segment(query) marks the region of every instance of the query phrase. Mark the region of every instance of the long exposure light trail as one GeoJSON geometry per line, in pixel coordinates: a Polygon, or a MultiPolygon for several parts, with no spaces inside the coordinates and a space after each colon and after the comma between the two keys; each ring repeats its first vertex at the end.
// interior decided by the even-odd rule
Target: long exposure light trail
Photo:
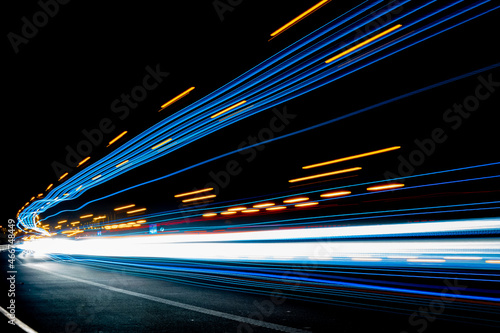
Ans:
{"type": "Polygon", "coordinates": [[[161,106],[159,112],[184,97],[188,94],[193,90],[195,89],[195,87],[191,87],[189,88],[180,94],[168,101],[162,105],[161,106]]]}
{"type": "Polygon", "coordinates": [[[114,208],[114,211],[118,211],[130,208],[135,207],[135,204],[131,204],[127,205],[114,208]]]}
{"type": "Polygon", "coordinates": [[[343,196],[351,194],[351,191],[333,191],[335,192],[330,192],[321,194],[320,197],[324,198],[328,198],[335,197],[343,196]]]}
{"type": "Polygon", "coordinates": [[[326,4],[332,0],[323,0],[321,1],[304,12],[287,23],[269,35],[273,37],[276,36],[280,34],[309,15],[315,11],[319,9],[326,4]]]}
{"type": "MultiPolygon", "coordinates": [[[[431,234],[438,232],[458,230],[477,230],[487,228],[500,230],[500,221],[493,219],[422,223],[418,225],[400,224],[356,227],[325,228],[273,231],[260,231],[236,233],[189,235],[172,235],[149,237],[133,237],[85,240],[66,242],[54,239],[44,239],[24,244],[21,248],[44,253],[129,257],[165,257],[170,258],[224,260],[226,252],[243,260],[252,260],[257,257],[261,260],[272,261],[274,257],[286,255],[294,258],[293,261],[306,261],[313,257],[323,257],[327,256],[337,264],[352,263],[352,259],[367,256],[381,258],[380,264],[388,265],[423,264],[437,263],[458,267],[466,262],[479,268],[488,264],[484,260],[498,260],[500,256],[500,243],[497,238],[485,239],[459,239],[437,240],[433,239],[413,240],[384,240],[362,241],[363,246],[356,240],[339,242],[331,239],[327,242],[304,242],[308,239],[338,238],[347,235],[358,237],[366,235],[394,235],[431,234]],[[408,261],[404,254],[415,256],[420,260],[408,261]],[[262,241],[286,239],[286,243],[278,242],[266,243],[262,241]],[[484,259],[461,260],[460,257],[467,258],[470,256],[475,258],[479,256],[484,259]],[[455,260],[449,261],[443,257],[454,255],[455,260]],[[240,242],[248,239],[250,243],[240,242]],[[294,240],[301,242],[287,243],[294,240]],[[439,262],[431,261],[436,258],[439,262]],[[196,243],[196,248],[191,244],[196,243]]],[[[376,264],[373,262],[358,262],[359,265],[376,264]]],[[[75,231],[68,234],[73,235],[75,231]]]]}
{"type": "Polygon", "coordinates": [[[404,187],[404,184],[398,183],[392,183],[394,184],[389,184],[377,186],[368,187],[367,190],[370,191],[381,191],[390,189],[394,189],[404,187]]]}
{"type": "Polygon", "coordinates": [[[403,25],[399,24],[395,26],[388,29],[383,32],[376,35],[370,38],[365,41],[360,43],[353,47],[330,58],[325,61],[325,63],[329,63],[334,61],[348,54],[353,52],[358,49],[392,32],[402,27],[402,26],[403,25]]]}
{"type": "Polygon", "coordinates": [[[88,161],[89,159],[90,161],[90,156],[89,156],[85,158],[77,164],[77,168],[78,167],[82,165],[88,161]]]}
{"type": "Polygon", "coordinates": [[[238,107],[239,106],[244,104],[245,102],[246,104],[246,100],[243,100],[229,107],[228,107],[221,111],[211,116],[211,118],[215,118],[233,109],[238,107]]]}
{"type": "Polygon", "coordinates": [[[110,142],[109,140],[108,146],[109,146],[116,142],[120,139],[125,135],[129,132],[128,131],[124,131],[121,133],[113,139],[110,142]]]}
{"type": "Polygon", "coordinates": [[[360,158],[370,156],[387,152],[399,149],[402,147],[400,146],[393,146],[395,147],[391,147],[377,150],[365,153],[350,156],[337,159],[319,163],[303,166],[302,169],[309,169],[318,167],[346,161],[360,158]]]}
{"type": "MultiPolygon", "coordinates": [[[[319,127],[328,125],[336,121],[368,111],[374,108],[378,107],[412,96],[446,84],[478,74],[482,72],[496,68],[500,66],[500,62],[491,66],[486,67],[443,81],[425,87],[411,92],[385,101],[359,110],[351,113],[346,116],[344,116],[328,121],[288,134],[251,145],[245,148],[238,149],[201,162],[172,174],[157,178],[150,181],[127,188],[123,190],[96,200],[100,200],[127,190],[169,177],[176,174],[213,161],[239,152],[245,149],[255,147],[259,145],[276,141],[280,139],[283,139],[315,129],[319,127]]],[[[395,179],[402,179],[405,177],[401,177],[395,179]]],[[[77,208],[80,209],[86,205],[77,208]]],[[[94,200],[87,204],[94,202],[94,200]]]]}
{"type": "Polygon", "coordinates": [[[214,190],[212,189],[214,188],[204,188],[206,189],[202,189],[189,192],[182,193],[180,194],[174,195],[175,198],[187,196],[191,195],[205,192],[214,190]]]}
{"type": "Polygon", "coordinates": [[[217,196],[215,195],[208,195],[204,196],[198,197],[187,199],[182,200],[182,202],[186,203],[187,202],[199,201],[202,200],[214,198],[217,196]]]}
{"type": "Polygon", "coordinates": [[[345,173],[357,171],[363,169],[360,167],[353,167],[355,168],[351,168],[324,173],[308,176],[289,180],[290,183],[293,183],[308,180],[313,179],[330,176],[345,173]]]}
{"type": "MultiPolygon", "coordinates": [[[[418,174],[409,176],[394,178],[394,180],[412,179],[415,178],[448,173],[457,172],[465,170],[471,170],[498,165],[500,164],[500,162],[493,162],[495,163],[490,163],[459,168],[446,170],[436,171],[422,174],[418,174]]],[[[308,194],[331,190],[341,190],[353,186],[349,185],[347,186],[340,186],[319,190],[314,190],[301,193],[303,194],[308,194]]],[[[362,186],[366,185],[377,184],[381,182],[380,180],[373,181],[355,184],[355,186],[362,186]]],[[[309,200],[309,197],[303,197],[298,201],[304,201],[309,200]]],[[[359,194],[355,194],[356,196],[367,195],[371,193],[361,193],[359,194]]],[[[78,210],[88,205],[91,201],[75,210],[78,210]]],[[[286,198],[286,196],[280,196],[273,198],[275,199],[286,198]]],[[[246,204],[253,204],[259,201],[253,201],[246,204]]],[[[446,184],[446,182],[442,183],[437,183],[434,185],[446,184]]],[[[473,181],[478,179],[468,179],[467,181],[473,181]]],[[[55,215],[47,217],[45,218],[47,219],[57,215],[56,213],[55,215]]],[[[406,187],[406,190],[413,188],[411,187],[406,187]]],[[[292,203],[296,201],[291,197],[292,203]]],[[[455,180],[450,183],[456,182],[455,180]]],[[[432,185],[431,183],[426,186],[432,185]]],[[[397,190],[402,190],[400,189],[394,189],[397,190]]]]}
{"type": "MultiPolygon", "coordinates": [[[[26,226],[31,226],[34,221],[32,212],[42,213],[48,209],[53,207],[58,203],[57,198],[61,198],[65,201],[76,198],[82,193],[95,185],[87,181],[97,175],[102,176],[100,183],[121,175],[126,170],[113,170],[114,166],[118,167],[120,161],[130,161],[126,169],[130,169],[153,160],[228,125],[245,118],[274,103],[298,96],[306,91],[318,88],[328,76],[338,72],[337,78],[345,77],[346,73],[341,73],[336,69],[323,69],[319,66],[309,70],[301,69],[310,66],[317,66],[315,62],[317,58],[314,56],[309,59],[296,57],[298,67],[290,67],[291,71],[285,71],[286,66],[276,66],[276,77],[262,82],[255,82],[255,84],[243,84],[228,95],[211,95],[217,100],[205,99],[200,99],[200,104],[183,109],[188,111],[183,111],[152,128],[119,147],[111,154],[89,166],[82,172],[78,173],[47,194],[47,201],[36,200],[20,213],[20,222],[26,226]],[[211,122],[212,119],[241,105],[247,101],[254,106],[228,120],[223,122],[211,122]],[[166,146],[165,138],[173,137],[174,133],[177,146],[166,146]],[[212,112],[223,109],[219,113],[208,117],[212,112]],[[273,90],[266,90],[272,85],[273,90]],[[241,102],[233,104],[240,100],[241,102]],[[203,103],[207,104],[201,107],[203,103]]],[[[455,248],[447,247],[448,243],[437,242],[421,243],[408,251],[415,251],[420,257],[425,248],[435,246],[439,249],[429,255],[433,256],[443,256],[446,251],[455,251],[461,255],[460,243],[454,243],[455,248]]],[[[388,258],[374,252],[366,255],[371,255],[378,260],[364,260],[362,264],[373,264],[386,263],[398,265],[415,265],[424,264],[424,262],[410,262],[391,258],[392,262],[388,258]]],[[[250,253],[245,243],[234,247],[237,252],[229,252],[235,255],[247,256],[246,260],[268,260],[266,259],[256,259],[259,255],[266,257],[263,253],[250,253]]],[[[423,260],[439,260],[437,261],[426,261],[425,264],[447,265],[445,267],[457,267],[453,265],[465,265],[460,258],[458,262],[450,263],[448,259],[438,258],[415,258],[423,260]]],[[[389,243],[369,243],[373,250],[385,251],[392,254],[389,243]]],[[[332,259],[339,260],[343,264],[359,260],[353,258],[361,258],[355,250],[351,255],[332,259]]],[[[305,251],[295,256],[293,260],[314,260],[315,253],[305,251]]],[[[222,251],[218,252],[212,252],[215,244],[202,244],[202,250],[207,248],[207,258],[215,258],[210,256],[222,255],[222,251]]],[[[294,251],[284,246],[280,247],[278,252],[270,252],[282,257],[293,255],[294,251]]],[[[194,252],[187,245],[177,249],[171,248],[165,248],[157,244],[147,249],[165,250],[182,250],[194,252]]],[[[486,242],[482,244],[474,244],[474,250],[483,256],[484,247],[491,246],[486,242]]],[[[490,262],[480,261],[476,267],[482,268],[497,258],[491,255],[487,257],[490,262]]],[[[370,42],[363,42],[348,50],[352,52],[365,46],[369,46],[370,42]]],[[[353,63],[353,67],[347,70],[351,73],[365,67],[362,63],[359,67],[353,63]]],[[[378,59],[382,59],[387,56],[382,54],[373,58],[373,63],[378,59]]],[[[232,248],[224,243],[219,249],[227,250],[232,248]]],[[[416,29],[414,34],[409,34],[410,38],[423,30],[416,29]]],[[[336,60],[348,54],[338,54],[336,60]]],[[[398,244],[398,251],[405,247],[398,244]]],[[[405,27],[412,25],[402,21],[405,27]]],[[[368,53],[368,56],[374,56],[376,53],[368,53]]],[[[122,254],[132,253],[130,249],[122,254]]],[[[389,43],[386,48],[396,45],[389,43]]],[[[322,189],[322,194],[330,189],[322,189]]],[[[276,208],[281,206],[274,206],[265,209],[276,208]]],[[[72,236],[83,233],[83,231],[71,235],[72,236]]],[[[361,58],[355,61],[361,61],[367,58],[361,58]]],[[[193,254],[188,258],[197,258],[193,254]]],[[[256,75],[259,71],[255,71],[252,75],[256,75]]],[[[273,75],[269,72],[263,75],[273,75]]],[[[321,49],[329,44],[325,43],[321,49]]],[[[482,233],[487,229],[481,229],[482,233]]],[[[393,25],[392,21],[387,23],[393,25]]],[[[366,38],[366,35],[359,38],[366,38]]],[[[269,198],[270,201],[276,198],[269,198]]],[[[487,2],[477,2],[482,4],[487,2]]],[[[292,66],[297,66],[293,62],[292,66]]],[[[378,52],[385,48],[381,48],[378,52]]]]}
{"type": "Polygon", "coordinates": [[[170,138],[152,147],[151,149],[154,150],[158,148],[171,141],[172,141],[172,138],[170,138]]]}

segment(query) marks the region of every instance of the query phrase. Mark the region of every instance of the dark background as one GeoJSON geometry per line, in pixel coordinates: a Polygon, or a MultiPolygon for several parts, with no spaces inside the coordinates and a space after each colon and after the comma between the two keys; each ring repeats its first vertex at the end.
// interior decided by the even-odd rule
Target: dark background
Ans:
{"type": "MultiPolygon", "coordinates": [[[[128,139],[174,112],[204,96],[351,7],[348,1],[332,2],[275,39],[267,41],[270,33],[318,1],[314,0],[300,1],[243,1],[220,19],[210,0],[165,2],[151,1],[117,2],[73,1],[59,7],[59,11],[16,55],[6,37],[9,32],[20,33],[23,15],[30,19],[40,8],[36,1],[8,2],[3,11],[4,96],[3,131],[5,173],[3,186],[5,218],[13,218],[23,204],[58,179],[50,166],[53,161],[64,162],[66,145],[73,147],[84,138],[80,131],[96,128],[103,117],[112,119],[117,128],[105,138],[107,142],[126,129],[128,139]],[[124,120],[119,120],[110,108],[111,102],[143,81],[146,66],[157,66],[171,74],[124,120]],[[158,114],[159,106],[192,85],[197,88],[187,97],[158,114]]],[[[468,78],[334,124],[266,146],[251,165],[242,164],[243,170],[220,199],[224,200],[289,190],[286,180],[304,175],[299,169],[303,165],[396,145],[404,146],[400,152],[385,156],[372,174],[372,180],[380,179],[384,170],[396,171],[399,153],[407,156],[415,147],[412,141],[429,137],[433,128],[445,126],[441,117],[446,109],[473,93],[478,83],[476,76],[468,78]]],[[[457,75],[499,62],[497,13],[490,14],[461,26],[281,106],[298,117],[282,132],[287,133],[457,75]]],[[[481,105],[479,110],[456,131],[447,128],[449,138],[418,171],[422,172],[498,161],[498,113],[499,97],[497,93],[481,105]]],[[[166,173],[233,149],[267,125],[274,114],[269,110],[231,126],[175,153],[133,171],[122,178],[88,192],[84,199],[93,198],[166,173]]],[[[117,204],[128,200],[150,202],[154,196],[158,208],[174,207],[173,194],[201,187],[210,180],[209,173],[223,169],[229,158],[157,184],[152,187],[135,191],[110,203],[117,204]]],[[[108,153],[104,143],[93,149],[92,161],[108,153]]]]}

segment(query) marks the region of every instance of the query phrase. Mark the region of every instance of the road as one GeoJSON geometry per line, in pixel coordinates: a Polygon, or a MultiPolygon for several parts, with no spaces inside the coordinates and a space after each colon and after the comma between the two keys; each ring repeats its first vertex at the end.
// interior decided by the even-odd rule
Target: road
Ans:
{"type": "MultiPolygon", "coordinates": [[[[73,263],[18,258],[16,265],[16,317],[37,332],[245,332],[374,332],[381,331],[388,332],[417,331],[408,324],[408,314],[401,315],[309,302],[287,298],[274,298],[268,294],[263,295],[194,286],[143,276],[132,275],[123,270],[109,271],[92,268],[73,263]]],[[[5,310],[8,301],[5,297],[8,289],[6,271],[6,252],[2,252],[2,306],[5,310]]],[[[427,332],[465,325],[438,320],[428,324],[427,332]]],[[[7,332],[23,332],[7,323],[7,318],[2,316],[2,327],[8,327],[7,332]]]]}

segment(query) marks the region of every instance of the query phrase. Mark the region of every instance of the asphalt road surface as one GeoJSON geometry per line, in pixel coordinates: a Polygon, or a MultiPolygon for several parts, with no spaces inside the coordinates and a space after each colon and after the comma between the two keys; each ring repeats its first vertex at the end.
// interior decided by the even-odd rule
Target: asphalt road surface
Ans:
{"type": "MultiPolygon", "coordinates": [[[[142,276],[132,275],[123,270],[105,271],[72,263],[18,258],[16,263],[15,286],[15,316],[35,332],[252,332],[417,332],[408,322],[408,315],[400,315],[376,311],[363,310],[277,297],[193,286],[142,276]]],[[[6,310],[9,300],[6,296],[9,289],[7,259],[6,252],[2,252],[2,308],[6,310]]],[[[438,320],[428,324],[425,332],[439,332],[467,325],[438,320]]],[[[27,331],[8,324],[6,316],[1,315],[1,332],[20,332],[27,331]]]]}

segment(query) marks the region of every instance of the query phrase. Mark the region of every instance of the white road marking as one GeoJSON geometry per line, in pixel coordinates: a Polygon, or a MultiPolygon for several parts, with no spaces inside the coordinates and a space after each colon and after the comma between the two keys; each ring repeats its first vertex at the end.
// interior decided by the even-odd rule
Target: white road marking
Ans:
{"type": "Polygon", "coordinates": [[[38,267],[34,264],[25,264],[26,267],[32,268],[60,277],[83,283],[105,289],[145,299],[156,302],[189,310],[209,315],[231,320],[241,323],[252,325],[289,333],[310,333],[310,331],[294,328],[272,323],[265,322],[263,321],[240,316],[205,308],[191,305],[158,297],[132,291],[126,290],[103,284],[57,273],[38,267]]]}
{"type": "MultiPolygon", "coordinates": [[[[38,332],[34,330],[16,317],[13,320],[16,325],[17,326],[22,329],[26,332],[31,333],[36,333],[38,332]]],[[[0,307],[0,312],[1,312],[10,320],[12,320],[10,316],[10,313],[2,307],[0,307]]]]}

